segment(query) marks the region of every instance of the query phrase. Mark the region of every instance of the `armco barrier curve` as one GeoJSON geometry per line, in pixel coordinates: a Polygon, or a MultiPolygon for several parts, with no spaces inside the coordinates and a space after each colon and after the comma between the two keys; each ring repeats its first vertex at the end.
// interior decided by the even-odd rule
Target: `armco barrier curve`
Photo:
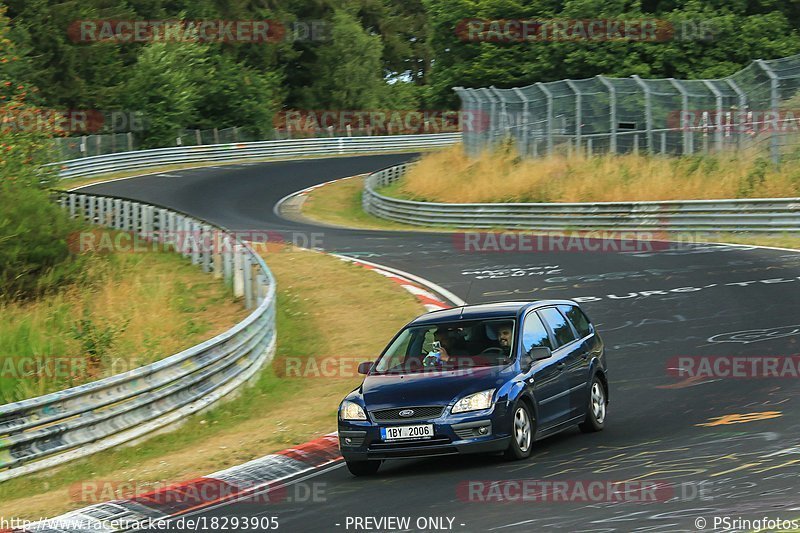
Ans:
{"type": "MultiPolygon", "coordinates": [[[[264,262],[247,243],[224,229],[182,213],[161,207],[108,196],[60,192],[58,202],[73,215],[99,225],[139,234],[142,238],[174,242],[176,236],[194,236],[194,245],[180,251],[195,264],[232,284],[234,295],[244,297],[246,307],[254,310],[244,321],[212,339],[152,364],[81,386],[0,406],[0,482],[50,467],[143,437],[212,404],[249,380],[273,356],[275,347],[275,280],[264,262]],[[199,243],[215,243],[208,248],[199,243]]],[[[290,140],[202,146],[165,148],[82,158],[53,164],[62,179],[96,176],[108,173],[190,163],[206,163],[420,150],[457,143],[461,134],[444,134],[290,140]]]]}
{"type": "Polygon", "coordinates": [[[549,203],[442,203],[412,201],[390,197],[377,192],[380,188],[399,180],[413,163],[405,163],[372,173],[366,180],[362,199],[364,211],[381,218],[414,225],[483,228],[511,228],[560,231],[569,230],[660,231],[697,231],[720,232],[735,231],[758,232],[800,232],[800,198],[668,201],[655,202],[549,203]]]}
{"type": "Polygon", "coordinates": [[[58,167],[61,178],[83,177],[162,166],[212,162],[227,162],[243,160],[279,159],[391,152],[407,152],[454,144],[462,139],[460,133],[439,134],[302,139],[184,147],[174,147],[119,153],[89,157],[51,164],[58,167]]]}
{"type": "Polygon", "coordinates": [[[235,295],[244,297],[246,305],[253,310],[247,318],[229,330],[209,340],[152,364],[87,384],[38,397],[0,406],[0,481],[43,469],[142,437],[210,405],[250,379],[273,356],[275,343],[275,280],[264,262],[247,243],[223,229],[181,213],[157,206],[106,196],[59,192],[59,201],[72,215],[97,224],[129,232],[160,242],[184,242],[181,253],[197,265],[232,284],[235,295]]]}
{"type": "MultiPolygon", "coordinates": [[[[235,295],[243,297],[248,308],[255,308],[246,319],[229,330],[205,342],[152,364],[84,385],[34,398],[0,406],[0,482],[50,467],[143,437],[212,404],[249,380],[273,356],[275,347],[275,280],[264,262],[247,243],[224,229],[167,208],[108,196],[59,192],[58,202],[74,216],[101,225],[138,234],[144,238],[174,242],[176,236],[196,235],[196,243],[215,242],[209,250],[199,244],[180,251],[195,264],[232,284],[235,295]]],[[[166,148],[105,155],[54,163],[61,179],[95,176],[109,173],[171,165],[359,154],[421,150],[454,144],[460,140],[460,134],[441,134],[271,141],[218,145],[166,148]]]]}

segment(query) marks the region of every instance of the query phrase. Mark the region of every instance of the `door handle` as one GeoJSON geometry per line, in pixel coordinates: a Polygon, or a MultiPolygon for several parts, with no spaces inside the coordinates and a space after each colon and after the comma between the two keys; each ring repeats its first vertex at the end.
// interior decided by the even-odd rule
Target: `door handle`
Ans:
{"type": "Polygon", "coordinates": [[[559,370],[561,370],[565,367],[565,363],[564,362],[560,362],[556,365],[559,370]]]}
{"type": "Polygon", "coordinates": [[[582,353],[581,357],[583,358],[581,359],[587,359],[589,355],[589,352],[586,352],[582,353]]]}

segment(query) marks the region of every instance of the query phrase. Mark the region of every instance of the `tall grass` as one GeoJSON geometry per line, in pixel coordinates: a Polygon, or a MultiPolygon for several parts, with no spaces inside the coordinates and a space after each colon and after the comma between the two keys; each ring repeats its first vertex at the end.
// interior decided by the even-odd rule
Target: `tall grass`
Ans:
{"type": "Polygon", "coordinates": [[[780,197],[800,197],[800,162],[786,162],[779,170],[762,157],[730,153],[677,158],[645,155],[610,155],[593,157],[556,155],[538,159],[521,159],[512,149],[502,148],[473,159],[466,157],[461,146],[455,147],[425,155],[400,183],[386,188],[388,194],[418,200],[459,203],[466,202],[585,202],[780,197]]]}
{"type": "Polygon", "coordinates": [[[83,269],[81,279],[36,299],[0,302],[0,404],[50,392],[97,379],[152,362],[203,341],[227,329],[245,316],[246,312],[219,280],[215,280],[179,255],[165,252],[150,252],[137,254],[86,255],[82,257],[83,269]],[[31,366],[22,366],[22,362],[45,361],[45,366],[33,371],[31,366]]]}

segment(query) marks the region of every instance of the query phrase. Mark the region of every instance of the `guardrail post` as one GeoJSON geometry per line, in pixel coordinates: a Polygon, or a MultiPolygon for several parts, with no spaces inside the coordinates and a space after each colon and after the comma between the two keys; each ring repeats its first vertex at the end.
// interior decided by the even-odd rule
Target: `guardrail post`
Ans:
{"type": "Polygon", "coordinates": [[[96,206],[96,196],[87,196],[88,208],[87,215],[89,223],[95,224],[96,206]]]}
{"type": "Polygon", "coordinates": [[[121,229],[123,226],[123,218],[122,199],[113,199],[114,209],[114,222],[112,227],[116,229],[121,229]]]}
{"type": "Polygon", "coordinates": [[[186,258],[191,258],[191,241],[187,217],[179,214],[176,218],[176,225],[175,240],[176,246],[181,254],[186,258]]]}
{"type": "Polygon", "coordinates": [[[233,246],[234,244],[232,238],[228,233],[223,233],[223,246],[222,251],[223,255],[222,259],[223,263],[222,267],[223,269],[223,277],[226,282],[228,282],[232,280],[234,269],[234,250],[233,246]]]}
{"type": "Polygon", "coordinates": [[[131,201],[124,200],[122,205],[123,211],[123,229],[129,232],[132,228],[132,216],[133,206],[131,201]]]}
{"type": "Polygon", "coordinates": [[[101,197],[96,197],[97,205],[97,223],[100,225],[106,225],[105,216],[105,199],[101,197]]]}
{"type": "Polygon", "coordinates": [[[215,255],[214,236],[209,225],[202,225],[202,257],[203,271],[207,273],[212,272],[213,264],[215,255]]]}
{"type": "Polygon", "coordinates": [[[223,252],[222,248],[223,244],[222,234],[217,228],[211,228],[212,235],[211,239],[212,245],[210,252],[212,256],[212,266],[211,264],[214,279],[221,279],[223,276],[222,272],[223,258],[223,252]]]}
{"type": "Polygon", "coordinates": [[[187,217],[188,239],[191,244],[191,262],[195,265],[200,265],[201,258],[200,257],[200,226],[194,220],[187,217]]]}
{"type": "Polygon", "coordinates": [[[107,227],[113,227],[116,219],[115,200],[109,198],[105,198],[104,204],[105,204],[104,211],[105,209],[103,225],[107,227]]]}
{"type": "Polygon", "coordinates": [[[235,297],[241,297],[245,295],[244,281],[242,245],[234,240],[233,253],[234,264],[233,273],[233,277],[234,281],[233,285],[235,297]]]}
{"type": "Polygon", "coordinates": [[[77,196],[78,208],[78,213],[81,220],[86,221],[86,197],[82,194],[77,196]]]}
{"type": "Polygon", "coordinates": [[[131,212],[131,225],[130,229],[132,233],[137,234],[140,232],[139,226],[141,219],[141,205],[137,202],[132,202],[130,206],[131,212]]]}
{"type": "Polygon", "coordinates": [[[242,250],[242,265],[245,302],[246,307],[249,309],[253,307],[253,287],[252,270],[251,259],[249,251],[243,245],[242,250]]]}

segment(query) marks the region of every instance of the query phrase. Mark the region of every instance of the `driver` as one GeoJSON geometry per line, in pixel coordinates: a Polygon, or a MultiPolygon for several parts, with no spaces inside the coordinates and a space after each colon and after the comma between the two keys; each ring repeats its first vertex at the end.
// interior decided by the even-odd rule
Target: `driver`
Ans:
{"type": "Polygon", "coordinates": [[[501,348],[503,348],[504,352],[509,353],[511,346],[512,342],[513,328],[511,323],[503,323],[498,327],[497,332],[497,336],[498,342],[501,348]]]}

